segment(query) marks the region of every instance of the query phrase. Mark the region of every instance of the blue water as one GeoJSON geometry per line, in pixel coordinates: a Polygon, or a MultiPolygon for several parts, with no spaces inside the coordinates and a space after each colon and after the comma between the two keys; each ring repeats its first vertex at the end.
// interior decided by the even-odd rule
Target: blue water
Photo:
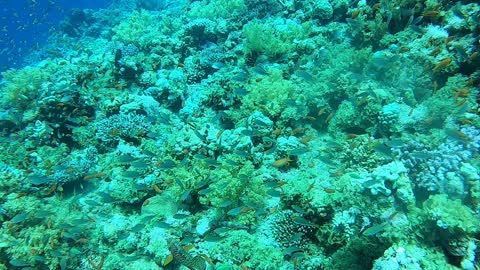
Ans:
{"type": "Polygon", "coordinates": [[[56,32],[61,22],[71,13],[72,9],[97,9],[106,7],[112,1],[104,0],[84,0],[80,1],[60,0],[25,0],[21,1],[11,0],[1,0],[0,3],[0,68],[0,72],[10,68],[17,68],[21,66],[25,63],[23,58],[39,49],[46,42],[49,35],[56,32]]]}

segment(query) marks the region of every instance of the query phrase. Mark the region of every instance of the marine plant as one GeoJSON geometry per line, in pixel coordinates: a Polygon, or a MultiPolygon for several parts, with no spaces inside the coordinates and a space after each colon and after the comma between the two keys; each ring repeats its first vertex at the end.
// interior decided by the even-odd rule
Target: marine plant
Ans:
{"type": "Polygon", "coordinates": [[[477,39],[479,3],[443,1],[281,1],[267,0],[157,1],[117,0],[106,10],[73,12],[46,47],[38,49],[41,60],[4,72],[0,88],[0,188],[0,268],[69,269],[146,269],[177,268],[260,269],[474,269],[480,265],[478,246],[480,198],[478,72],[480,66],[477,39]]]}

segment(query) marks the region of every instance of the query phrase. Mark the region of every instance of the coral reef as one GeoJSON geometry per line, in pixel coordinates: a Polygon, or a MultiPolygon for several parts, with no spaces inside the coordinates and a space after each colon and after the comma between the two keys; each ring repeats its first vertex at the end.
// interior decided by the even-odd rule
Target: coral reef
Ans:
{"type": "Polygon", "coordinates": [[[478,36],[480,5],[471,1],[446,1],[246,0],[176,1],[116,0],[107,9],[74,11],[45,46],[38,48],[38,61],[4,72],[0,85],[0,235],[0,269],[307,269],[475,269],[480,267],[479,235],[480,205],[480,62],[478,36]]]}

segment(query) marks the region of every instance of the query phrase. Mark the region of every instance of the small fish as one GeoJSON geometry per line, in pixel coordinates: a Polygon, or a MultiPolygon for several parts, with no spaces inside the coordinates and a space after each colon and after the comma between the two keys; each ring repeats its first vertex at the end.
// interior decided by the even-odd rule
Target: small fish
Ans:
{"type": "Polygon", "coordinates": [[[183,183],[182,183],[180,179],[176,178],[175,179],[175,183],[179,185],[182,189],[185,189],[185,187],[183,183]]]}
{"type": "Polygon", "coordinates": [[[355,20],[350,18],[346,18],[346,22],[355,30],[357,31],[362,30],[364,24],[359,20],[355,20]]]}
{"type": "MultiPolygon", "coordinates": [[[[123,260],[121,261],[127,262],[131,262],[136,261],[142,258],[140,257],[142,256],[136,256],[132,255],[134,256],[125,256],[121,258],[123,260]]],[[[96,268],[99,269],[103,269],[101,268],[96,268]]]]}
{"type": "Polygon", "coordinates": [[[291,238],[290,240],[293,242],[297,242],[301,240],[304,235],[302,232],[296,232],[298,233],[294,233],[291,238]]]}
{"type": "Polygon", "coordinates": [[[170,116],[168,114],[160,112],[160,113],[157,114],[157,121],[162,124],[169,125],[170,123],[170,116]]]}
{"type": "Polygon", "coordinates": [[[268,124],[263,121],[262,120],[257,118],[258,119],[254,119],[253,121],[253,125],[254,124],[261,127],[268,127],[268,124]]]}
{"type": "Polygon", "coordinates": [[[369,188],[378,183],[376,180],[369,180],[364,182],[363,181],[362,186],[365,188],[369,188]]]}
{"type": "Polygon", "coordinates": [[[89,181],[96,178],[100,178],[106,175],[106,173],[102,172],[98,172],[96,173],[88,174],[83,177],[84,182],[85,181],[89,181]]]}
{"type": "Polygon", "coordinates": [[[199,190],[198,193],[200,195],[205,195],[209,194],[212,190],[213,189],[207,188],[205,189],[199,190]]]}
{"type": "Polygon", "coordinates": [[[249,129],[245,129],[241,131],[241,134],[245,136],[251,137],[254,136],[254,131],[249,129]]]}
{"type": "Polygon", "coordinates": [[[233,91],[234,96],[235,95],[241,97],[245,96],[249,93],[243,88],[239,88],[233,91]]]}
{"type": "Polygon", "coordinates": [[[273,135],[278,136],[281,134],[282,130],[281,128],[278,128],[272,131],[272,133],[273,135]]]}
{"type": "Polygon", "coordinates": [[[220,163],[216,160],[212,158],[207,158],[205,161],[207,165],[211,166],[216,167],[222,164],[220,163]]]}
{"type": "Polygon", "coordinates": [[[186,245],[182,247],[185,252],[187,252],[193,249],[195,246],[194,244],[190,244],[186,245]]]}
{"type": "Polygon", "coordinates": [[[177,214],[173,215],[173,218],[178,219],[184,219],[190,216],[186,214],[176,213],[177,214]]]}
{"type": "Polygon", "coordinates": [[[306,82],[310,84],[315,82],[315,78],[309,73],[305,71],[301,70],[300,70],[295,73],[298,77],[299,77],[306,81],[306,82]]]}
{"type": "Polygon", "coordinates": [[[304,210],[300,207],[296,205],[292,205],[292,207],[291,205],[292,209],[301,214],[304,214],[305,212],[305,210],[304,210]]]}
{"type": "Polygon", "coordinates": [[[298,252],[302,252],[300,251],[304,250],[296,246],[291,246],[283,250],[283,254],[286,255],[290,256],[295,253],[298,252]]]}
{"type": "Polygon", "coordinates": [[[411,25],[414,19],[414,14],[411,14],[411,15],[408,20],[406,26],[407,26],[411,25]]]}
{"type": "Polygon", "coordinates": [[[296,105],[296,101],[293,99],[286,99],[285,102],[286,105],[290,107],[295,107],[296,105]]]}
{"type": "Polygon", "coordinates": [[[138,224],[133,227],[132,228],[132,232],[137,233],[141,231],[145,228],[145,225],[143,224],[138,224]]]}
{"type": "Polygon", "coordinates": [[[219,207],[224,208],[230,206],[232,203],[232,201],[226,201],[222,202],[219,206],[219,207]]]}
{"type": "Polygon", "coordinates": [[[222,227],[215,229],[214,232],[220,235],[223,234],[227,233],[228,232],[232,230],[230,229],[225,227],[222,227]]]}
{"type": "Polygon", "coordinates": [[[22,214],[18,214],[11,219],[10,222],[15,223],[13,224],[22,222],[27,219],[28,214],[26,213],[20,213],[22,214]]]}
{"type": "Polygon", "coordinates": [[[335,114],[334,112],[330,112],[330,113],[327,117],[324,122],[325,124],[329,124],[329,123],[331,120],[335,115],[335,114]]]}
{"type": "Polygon", "coordinates": [[[431,70],[435,73],[438,72],[442,70],[452,63],[452,58],[446,58],[442,60],[431,70]]]}
{"type": "Polygon", "coordinates": [[[275,144],[276,142],[275,140],[269,137],[262,137],[262,142],[267,145],[271,147],[271,146],[275,144]]]}
{"type": "Polygon", "coordinates": [[[385,143],[387,146],[397,148],[402,147],[405,143],[403,140],[399,139],[394,139],[389,141],[388,141],[385,143]]]}
{"type": "Polygon", "coordinates": [[[29,264],[28,262],[23,260],[18,259],[16,260],[12,260],[8,263],[11,263],[9,264],[15,267],[23,267],[30,266],[30,262],[29,264]]]}
{"type": "Polygon", "coordinates": [[[137,178],[141,176],[141,174],[139,172],[135,171],[125,171],[122,175],[123,177],[130,178],[137,178]]]}
{"type": "Polygon", "coordinates": [[[186,201],[190,195],[191,190],[190,192],[190,190],[187,190],[183,192],[180,198],[182,202],[186,201]]]}
{"type": "Polygon", "coordinates": [[[288,151],[289,154],[295,156],[299,156],[309,152],[309,149],[305,147],[301,147],[299,148],[298,148],[288,151]]]}
{"type": "Polygon", "coordinates": [[[425,12],[421,15],[424,17],[436,17],[440,15],[440,12],[436,10],[430,10],[425,12]]]}
{"type": "MultiPolygon", "coordinates": [[[[60,264],[60,269],[63,270],[67,269],[67,257],[63,257],[60,259],[59,266],[60,264]]],[[[76,249],[71,249],[74,250],[76,249]]]]}
{"type": "Polygon", "coordinates": [[[144,183],[134,183],[133,186],[135,189],[135,190],[140,191],[145,191],[149,190],[149,187],[144,183]]]}
{"type": "Polygon", "coordinates": [[[216,139],[220,139],[222,135],[225,130],[223,129],[222,129],[218,131],[216,135],[216,139]]]}
{"type": "Polygon", "coordinates": [[[28,177],[31,183],[31,184],[36,185],[41,185],[47,183],[49,180],[47,176],[37,175],[32,175],[28,177]]]}
{"type": "Polygon", "coordinates": [[[432,154],[423,152],[415,151],[417,152],[412,152],[411,155],[412,157],[420,159],[428,159],[432,157],[432,154]]]}
{"type": "Polygon", "coordinates": [[[312,136],[307,136],[305,137],[304,137],[301,139],[300,140],[301,143],[307,146],[308,146],[309,142],[313,140],[315,138],[312,136]]]}
{"type": "MultiPolygon", "coordinates": [[[[413,31],[419,34],[422,34],[426,31],[423,28],[417,25],[412,25],[411,24],[410,29],[413,31]]],[[[423,20],[423,16],[419,16],[422,18],[423,20]]]]}
{"type": "Polygon", "coordinates": [[[162,190],[158,184],[154,184],[153,187],[154,191],[156,191],[154,192],[158,194],[162,193],[162,190]]]}
{"type": "Polygon", "coordinates": [[[45,210],[40,210],[35,212],[35,217],[38,218],[45,218],[53,214],[52,212],[45,210]]]}
{"type": "Polygon", "coordinates": [[[242,208],[245,206],[240,206],[235,208],[234,208],[228,211],[227,214],[227,215],[231,216],[235,216],[241,213],[242,212],[242,208]]]}
{"type": "Polygon", "coordinates": [[[464,133],[462,131],[448,128],[446,130],[445,128],[445,133],[450,139],[462,142],[470,141],[469,140],[468,136],[464,133]]]}
{"type": "Polygon", "coordinates": [[[63,250],[52,250],[51,252],[50,250],[50,255],[54,256],[52,257],[58,257],[56,258],[64,256],[63,252],[61,251],[63,250]]]}
{"type": "Polygon", "coordinates": [[[274,147],[270,147],[272,148],[266,150],[264,153],[268,155],[272,154],[276,152],[277,148],[275,145],[274,147]]]}
{"type": "Polygon", "coordinates": [[[144,160],[137,160],[132,162],[131,161],[131,165],[133,168],[140,169],[144,169],[148,168],[148,163],[144,160]]]}
{"type": "Polygon", "coordinates": [[[330,158],[326,156],[319,156],[318,159],[329,166],[335,166],[335,164],[332,159],[333,158],[330,158]]]}
{"type": "Polygon", "coordinates": [[[479,56],[480,55],[478,51],[473,52],[470,56],[469,55],[468,62],[469,64],[473,63],[479,56]]]}
{"type": "Polygon", "coordinates": [[[411,23],[411,26],[415,26],[422,21],[424,17],[422,16],[418,16],[418,17],[414,19],[411,23]]]}
{"type": "MultiPolygon", "coordinates": [[[[306,255],[302,252],[300,251],[298,252],[294,252],[291,256],[291,257],[294,261],[294,263],[296,259],[297,260],[299,258],[304,258],[305,256],[306,255]]],[[[297,264],[297,267],[293,268],[295,269],[299,269],[297,264]]],[[[297,263],[298,265],[298,260],[297,263]]]]}
{"type": "Polygon", "coordinates": [[[267,73],[266,69],[262,66],[257,66],[253,68],[253,71],[261,75],[267,75],[267,73]]]}
{"type": "Polygon", "coordinates": [[[385,230],[386,225],[383,223],[381,224],[374,225],[370,227],[363,231],[363,235],[368,236],[373,236],[385,230]]]}
{"type": "Polygon", "coordinates": [[[163,221],[159,221],[155,223],[154,226],[155,227],[167,229],[171,228],[171,225],[163,221]]]}
{"type": "Polygon", "coordinates": [[[360,14],[361,10],[360,9],[356,9],[352,12],[351,17],[351,19],[356,19],[360,14]]]}
{"type": "Polygon", "coordinates": [[[358,174],[354,173],[350,173],[349,176],[354,179],[361,179],[361,176],[358,174]]]}
{"type": "Polygon", "coordinates": [[[198,130],[194,129],[192,130],[195,135],[202,141],[205,141],[206,140],[206,136],[201,134],[200,133],[198,130]]]}
{"type": "Polygon", "coordinates": [[[218,70],[226,66],[225,65],[225,64],[221,62],[215,62],[210,66],[214,69],[217,69],[218,70]]]}
{"type": "Polygon", "coordinates": [[[105,192],[98,192],[98,193],[100,196],[103,203],[113,203],[115,200],[111,195],[105,192]]]}
{"type": "Polygon", "coordinates": [[[85,200],[84,203],[90,206],[93,206],[94,207],[102,205],[101,203],[94,200],[92,200],[88,199],[90,200],[85,200]]]}
{"type": "Polygon", "coordinates": [[[335,193],[335,189],[329,188],[324,188],[323,190],[327,193],[331,194],[335,193]]]}
{"type": "Polygon", "coordinates": [[[230,159],[226,159],[225,162],[226,163],[229,165],[234,166],[239,166],[240,164],[230,159]]]}
{"type": "Polygon", "coordinates": [[[291,220],[293,220],[293,222],[299,225],[306,226],[314,226],[312,227],[316,226],[315,224],[301,217],[295,217],[291,220]]]}
{"type": "Polygon", "coordinates": [[[159,138],[161,136],[160,133],[149,131],[151,132],[149,132],[145,135],[149,138],[156,139],[154,138],[159,138]]]}
{"type": "Polygon", "coordinates": [[[158,168],[163,170],[167,170],[172,169],[176,167],[176,165],[175,161],[168,159],[166,160],[160,161],[157,167],[158,168]]]}
{"type": "Polygon", "coordinates": [[[227,186],[228,188],[228,183],[224,183],[220,185],[216,188],[219,190],[224,190],[227,186]]]}
{"type": "Polygon", "coordinates": [[[143,217],[140,222],[143,223],[148,223],[154,218],[156,217],[153,215],[148,215],[144,217],[143,217]]]}
{"type": "MultiPolygon", "coordinates": [[[[207,233],[203,238],[203,240],[207,242],[211,242],[213,243],[221,241],[224,238],[222,237],[217,234],[217,235],[213,233],[207,233]]],[[[218,267],[214,268],[217,269],[221,269],[218,267]]]]}
{"type": "Polygon", "coordinates": [[[240,72],[232,77],[232,79],[239,82],[243,82],[247,80],[248,78],[248,73],[241,71],[243,72],[240,72]]]}
{"type": "Polygon", "coordinates": [[[272,163],[272,167],[273,166],[277,168],[280,168],[288,166],[289,164],[292,160],[288,157],[284,158],[282,158],[277,160],[272,163]]]}
{"type": "Polygon", "coordinates": [[[121,155],[117,158],[117,162],[122,163],[130,163],[134,161],[135,159],[129,155],[121,155]]]}
{"type": "Polygon", "coordinates": [[[314,181],[308,186],[306,191],[309,192],[313,189],[315,185],[315,181],[314,181]]]}
{"type": "Polygon", "coordinates": [[[245,157],[244,158],[249,156],[251,155],[247,152],[242,150],[235,150],[234,153],[241,157],[245,157]]]}
{"type": "Polygon", "coordinates": [[[393,153],[391,149],[388,145],[385,144],[380,142],[375,142],[377,143],[374,143],[372,148],[374,151],[382,156],[391,158],[393,157],[393,153]]]}

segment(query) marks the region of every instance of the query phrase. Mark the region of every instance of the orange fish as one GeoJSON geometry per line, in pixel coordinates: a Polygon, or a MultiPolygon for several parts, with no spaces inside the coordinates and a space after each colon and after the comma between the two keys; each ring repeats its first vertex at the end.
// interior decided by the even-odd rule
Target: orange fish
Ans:
{"type": "Polygon", "coordinates": [[[159,184],[154,184],[153,187],[154,191],[158,194],[162,192],[161,188],[157,185],[159,184]]]}
{"type": "Polygon", "coordinates": [[[445,68],[450,64],[452,63],[452,58],[446,58],[442,60],[433,68],[433,72],[437,72],[445,68]]]}
{"type": "Polygon", "coordinates": [[[279,168],[284,167],[289,165],[289,164],[292,160],[288,157],[280,159],[279,159],[272,163],[272,164],[274,167],[279,168]]]}
{"type": "Polygon", "coordinates": [[[351,19],[354,19],[358,17],[360,13],[360,9],[357,9],[353,11],[351,17],[351,19]]]}
{"type": "Polygon", "coordinates": [[[429,10],[431,11],[427,11],[422,14],[425,17],[435,17],[439,16],[440,12],[439,14],[439,11],[435,10],[429,10]]]}
{"type": "Polygon", "coordinates": [[[479,55],[479,52],[477,51],[473,52],[472,54],[468,59],[468,63],[472,63],[475,59],[477,59],[479,55]]]}
{"type": "Polygon", "coordinates": [[[307,144],[312,140],[313,140],[314,137],[312,136],[308,136],[306,137],[302,137],[304,138],[300,139],[300,142],[305,145],[309,145],[307,144]]]}

